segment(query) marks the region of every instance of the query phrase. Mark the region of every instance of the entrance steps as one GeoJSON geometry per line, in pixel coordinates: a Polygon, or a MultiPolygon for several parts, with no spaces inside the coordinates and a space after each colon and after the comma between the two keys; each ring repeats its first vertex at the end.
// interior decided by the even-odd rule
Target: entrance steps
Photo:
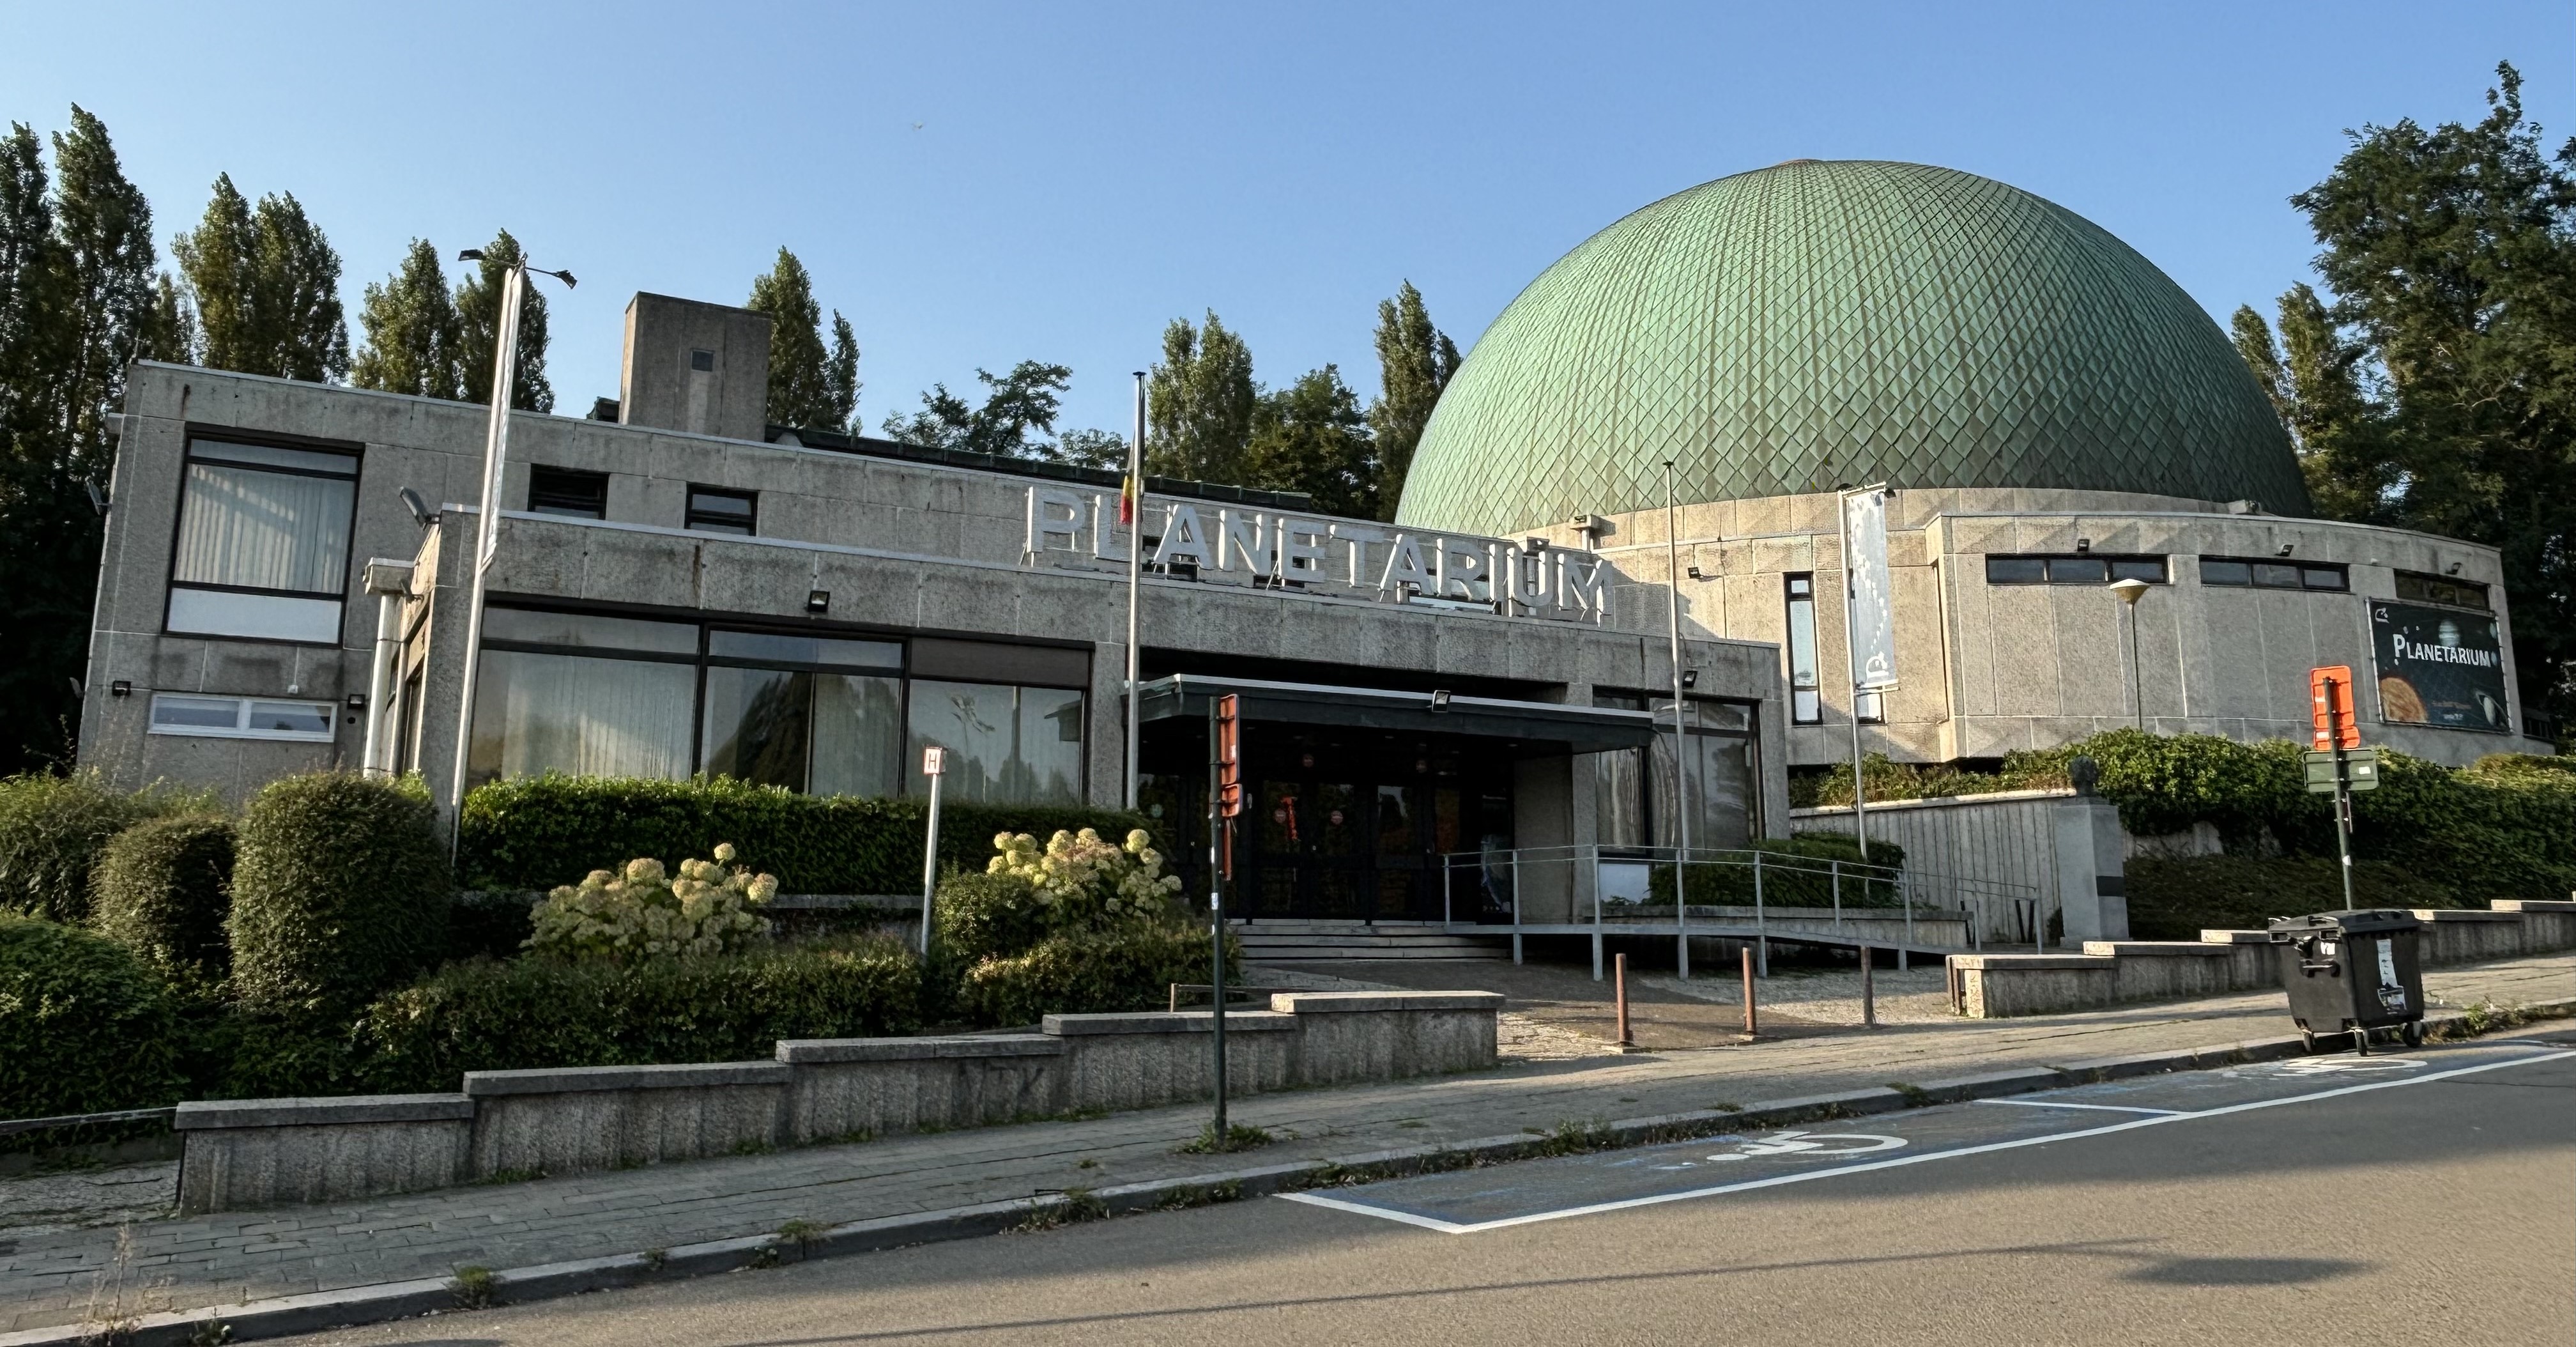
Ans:
{"type": "Polygon", "coordinates": [[[1510,958],[1508,936],[1451,934],[1438,923],[1419,922],[1304,919],[1259,919],[1232,923],[1247,963],[1266,963],[1392,959],[1419,960],[1501,960],[1510,958]]]}

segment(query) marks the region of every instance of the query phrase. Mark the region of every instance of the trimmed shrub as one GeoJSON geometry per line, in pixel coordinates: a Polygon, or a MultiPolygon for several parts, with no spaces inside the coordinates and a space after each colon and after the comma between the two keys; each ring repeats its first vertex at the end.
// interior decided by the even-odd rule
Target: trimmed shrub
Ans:
{"type": "Polygon", "coordinates": [[[15,1118],[107,1111],[166,1104],[179,1094],[175,1021],[163,987],[132,951],[96,933],[31,917],[0,913],[0,1116],[15,1118]]]}
{"type": "MultiPolygon", "coordinates": [[[[725,778],[678,781],[549,775],[501,781],[478,788],[466,798],[457,869],[464,888],[541,890],[579,882],[606,857],[708,856],[720,842],[735,845],[744,864],[778,877],[783,892],[887,895],[920,892],[926,811],[922,800],[809,796],[725,778]]],[[[1089,827],[1115,837],[1147,822],[1136,814],[1079,808],[990,806],[943,803],[941,853],[945,865],[981,870],[996,832],[1047,834],[1089,827]]]]}
{"type": "MultiPolygon", "coordinates": [[[[1021,954],[986,958],[967,969],[957,992],[957,1010],[976,1022],[993,1025],[1034,1024],[1050,1013],[1098,1013],[1166,1008],[1172,983],[1203,984],[1211,973],[1211,943],[1205,930],[1172,923],[1149,928],[1108,931],[1072,931],[1047,937],[1021,954]]],[[[1239,978],[1240,949],[1230,935],[1227,944],[1228,981],[1239,978]]]]}
{"type": "Polygon", "coordinates": [[[224,979],[230,965],[225,933],[235,849],[232,823],[216,814],[190,813],[143,821],[116,835],[105,847],[93,875],[92,927],[131,949],[166,980],[177,986],[209,991],[224,979]]]}
{"type": "Polygon", "coordinates": [[[447,860],[428,799],[416,783],[392,783],[349,773],[322,772],[279,779],[255,795],[239,827],[229,932],[235,994],[246,1004],[267,1009],[355,1007],[414,978],[443,955],[450,886],[447,860]]]}
{"type": "Polygon", "coordinates": [[[1006,873],[952,872],[939,883],[933,906],[933,932],[937,954],[963,969],[987,957],[1020,953],[1034,946],[1049,934],[1052,908],[1039,902],[1032,886],[1022,877],[1006,873]]]}
{"type": "Polygon", "coordinates": [[[128,794],[109,789],[97,772],[86,771],[64,776],[29,774],[0,779],[0,912],[13,911],[73,924],[85,920],[90,909],[93,868],[110,838],[140,820],[192,807],[209,808],[212,798],[153,788],[128,794]]]}
{"type": "Polygon", "coordinates": [[[736,855],[730,844],[715,847],[715,861],[682,860],[677,878],[670,877],[658,859],[629,860],[616,870],[595,870],[577,886],[560,886],[533,911],[529,949],[555,957],[617,959],[660,956],[707,956],[734,952],[768,935],[768,922],[759,913],[775,894],[776,878],[737,867],[729,875],[721,866],[736,855]]]}
{"type": "MultiPolygon", "coordinates": [[[[2132,936],[2145,940],[2197,940],[2203,929],[2261,929],[2270,918],[2336,910],[2344,907],[2339,861],[2330,857],[2268,857],[2225,855],[2170,859],[2135,858],[2128,862],[2126,876],[2127,909],[2132,936]]],[[[2389,862],[2361,861],[2354,865],[2354,903],[2360,907],[2449,908],[2466,905],[2455,891],[2389,862]]]]}
{"type": "Polygon", "coordinates": [[[769,1059],[776,1039],[882,1036],[918,1029],[919,966],[892,942],[864,939],[758,950],[740,955],[616,963],[535,958],[451,965],[420,983],[382,998],[366,1010],[354,1033],[360,1076],[368,1088],[394,1092],[456,1090],[462,1072],[475,1070],[769,1059]]]}

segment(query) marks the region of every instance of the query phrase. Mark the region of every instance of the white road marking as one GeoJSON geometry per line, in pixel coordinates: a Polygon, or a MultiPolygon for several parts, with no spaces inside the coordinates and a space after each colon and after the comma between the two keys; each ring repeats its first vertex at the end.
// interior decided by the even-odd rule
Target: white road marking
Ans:
{"type": "Polygon", "coordinates": [[[2100,1105],[2056,1101],[2003,1098],[1988,1098],[1972,1101],[1979,1103],[2029,1107],[2105,1111],[2169,1116],[2182,1114],[2182,1110],[2148,1108],[2144,1107],[2100,1105]]]}
{"type": "Polygon", "coordinates": [[[2108,1134],[2195,1119],[2220,1116],[2425,1083],[2499,1069],[2576,1057],[2576,1050],[2564,1050],[2395,1079],[2373,1081],[2277,1099],[2248,1102],[2202,1110],[2144,1117],[2087,1129],[1977,1145],[1657,1195],[1617,1200],[1482,1222],[1455,1222],[1304,1192],[1279,1194],[1286,1200],[1361,1214],[1451,1234],[1466,1234],[1759,1189],[2108,1134]]]}

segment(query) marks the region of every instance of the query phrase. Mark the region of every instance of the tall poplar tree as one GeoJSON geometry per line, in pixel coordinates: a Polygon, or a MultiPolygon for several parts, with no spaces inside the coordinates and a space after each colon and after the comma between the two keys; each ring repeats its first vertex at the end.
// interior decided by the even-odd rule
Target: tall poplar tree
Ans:
{"type": "Polygon", "coordinates": [[[1380,466],[1377,494],[1382,517],[1391,519],[1399,503],[1412,458],[1439,397],[1462,362],[1454,343],[1433,325],[1419,291],[1407,279],[1394,298],[1380,302],[1375,344],[1381,367],[1381,394],[1371,402],[1368,413],[1380,466]]]}
{"type": "Polygon", "coordinates": [[[351,366],[350,381],[356,387],[454,400],[464,400],[463,330],[436,247],[427,240],[414,238],[398,271],[381,284],[371,283],[365,289],[361,317],[366,342],[351,366]]]}
{"type": "MultiPolygon", "coordinates": [[[[503,229],[485,246],[477,270],[468,274],[456,292],[455,303],[461,334],[459,349],[460,380],[463,400],[488,405],[491,398],[499,337],[498,330],[507,269],[520,263],[523,251],[513,236],[503,229]]],[[[551,412],[555,400],[545,370],[548,342],[548,304],[536,283],[524,283],[515,354],[511,404],[514,410],[551,412]]]]}
{"type": "Polygon", "coordinates": [[[1149,375],[1149,427],[1146,468],[1150,473],[1193,480],[1237,484],[1245,481],[1246,459],[1258,397],[1249,347],[1210,310],[1202,329],[1176,317],[1165,330],[1162,358],[1149,375]]]}
{"type": "Polygon", "coordinates": [[[267,194],[253,207],[225,174],[218,177],[206,212],[198,227],[173,244],[194,300],[202,339],[201,359],[209,367],[326,383],[346,375],[350,366],[346,327],[338,289],[342,269],[339,257],[291,194],[267,194]]]}
{"type": "Polygon", "coordinates": [[[770,424],[855,433],[859,387],[857,375],[859,354],[851,326],[836,309],[832,316],[831,345],[826,348],[819,304],[813,296],[810,275],[792,252],[782,246],[771,271],[754,279],[746,307],[771,316],[773,323],[769,365],[766,416],[770,424]]]}

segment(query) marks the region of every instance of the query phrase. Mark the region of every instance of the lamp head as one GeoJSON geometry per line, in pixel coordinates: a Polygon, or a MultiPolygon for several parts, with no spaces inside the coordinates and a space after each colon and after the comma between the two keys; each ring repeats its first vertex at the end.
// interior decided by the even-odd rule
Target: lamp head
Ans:
{"type": "Polygon", "coordinates": [[[478,262],[484,259],[484,251],[476,248],[469,248],[459,251],[457,258],[460,262],[478,262]]]}
{"type": "Polygon", "coordinates": [[[2112,582],[2109,587],[2124,603],[2134,606],[2150,587],[2148,582],[2132,577],[2112,582]]]}

